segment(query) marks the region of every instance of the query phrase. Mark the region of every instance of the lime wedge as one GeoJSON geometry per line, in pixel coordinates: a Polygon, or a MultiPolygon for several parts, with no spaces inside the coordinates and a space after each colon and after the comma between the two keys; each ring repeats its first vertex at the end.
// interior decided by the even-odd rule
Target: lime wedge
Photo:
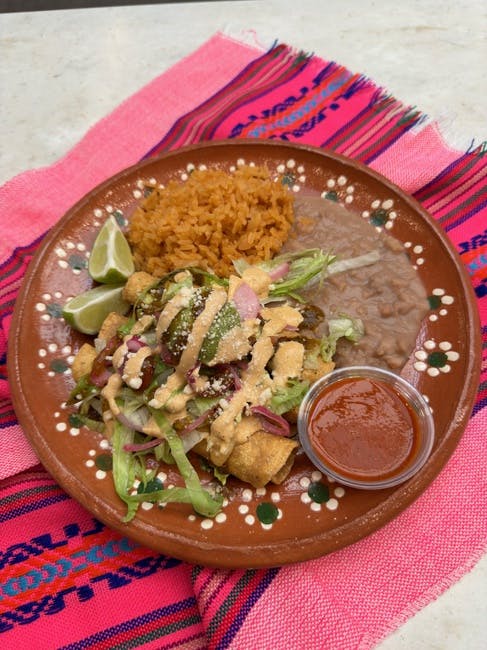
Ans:
{"type": "Polygon", "coordinates": [[[100,283],[110,284],[114,284],[126,281],[130,275],[134,274],[134,265],[130,247],[122,231],[118,225],[114,217],[110,216],[100,230],[95,240],[91,253],[88,266],[89,273],[94,280],[100,283]]]}
{"type": "Polygon", "coordinates": [[[103,285],[96,287],[74,297],[65,304],[62,314],[67,323],[77,330],[87,334],[96,334],[100,329],[103,322],[108,314],[112,312],[123,314],[128,310],[129,304],[122,297],[123,285],[103,285]]]}

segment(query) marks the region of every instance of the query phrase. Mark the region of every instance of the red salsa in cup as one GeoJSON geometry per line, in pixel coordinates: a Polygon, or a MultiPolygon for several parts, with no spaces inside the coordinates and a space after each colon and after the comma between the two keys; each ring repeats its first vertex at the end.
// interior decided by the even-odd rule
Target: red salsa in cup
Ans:
{"type": "Polygon", "coordinates": [[[400,473],[412,462],[418,452],[420,433],[418,416],[407,400],[391,385],[380,379],[357,376],[341,379],[323,387],[316,396],[310,409],[308,420],[309,442],[316,456],[327,466],[338,474],[353,480],[379,481],[391,478],[400,473]]]}

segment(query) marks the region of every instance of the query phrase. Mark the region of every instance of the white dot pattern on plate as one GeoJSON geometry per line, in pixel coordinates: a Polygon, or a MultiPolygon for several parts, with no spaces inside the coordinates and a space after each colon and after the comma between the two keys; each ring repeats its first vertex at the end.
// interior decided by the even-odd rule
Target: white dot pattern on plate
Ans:
{"type": "Polygon", "coordinates": [[[443,374],[451,373],[452,369],[451,363],[459,360],[460,354],[456,351],[452,349],[452,343],[449,341],[441,341],[437,344],[433,339],[426,339],[423,344],[422,347],[414,352],[415,360],[413,364],[414,369],[419,372],[424,372],[431,377],[437,377],[443,374]]]}
{"type": "Polygon", "coordinates": [[[248,502],[252,500],[253,495],[252,490],[251,490],[247,488],[243,490],[242,495],[242,500],[248,502]]]}
{"type": "Polygon", "coordinates": [[[309,477],[304,476],[300,478],[299,483],[302,488],[306,489],[310,485],[311,481],[309,477]]]}
{"type": "Polygon", "coordinates": [[[203,519],[200,524],[201,528],[202,528],[205,530],[209,530],[213,527],[214,523],[212,519],[203,519]]]}

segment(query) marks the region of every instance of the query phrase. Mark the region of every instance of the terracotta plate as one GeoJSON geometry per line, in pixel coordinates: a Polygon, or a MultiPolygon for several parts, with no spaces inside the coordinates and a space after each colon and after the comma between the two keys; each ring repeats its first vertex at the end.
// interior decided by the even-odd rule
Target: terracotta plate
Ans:
{"type": "Polygon", "coordinates": [[[416,202],[378,174],[348,159],[317,149],[270,142],[242,141],[205,144],[180,150],[134,166],[100,185],[70,210],[45,239],[30,267],[17,302],[10,338],[9,369],[15,409],[22,426],[45,467],[68,493],[108,526],[160,552],[203,565],[247,568],[275,566],[317,557],[354,542],[384,525],[421,494],[445,465],[461,437],[471,411],[478,379],[480,342],[476,306],[470,282],[451,243],[416,202]],[[426,395],[433,410],[437,434],[434,451],[426,465],[412,480],[395,489],[368,492],[342,488],[318,474],[301,455],[284,486],[255,490],[231,479],[229,501],[215,521],[195,517],[188,505],[171,504],[163,508],[144,504],[131,524],[122,524],[124,509],[113,488],[106,442],[100,434],[76,427],[64,402],[73,385],[70,368],[74,354],[86,338],[69,329],[59,314],[66,299],[90,287],[86,258],[102,221],[112,212],[123,219],[141,196],[142,180],[157,183],[186,177],[193,165],[229,169],[244,160],[285,172],[287,181],[296,193],[304,188],[326,193],[401,240],[427,288],[431,307],[418,334],[415,348],[402,373],[426,395]]]}

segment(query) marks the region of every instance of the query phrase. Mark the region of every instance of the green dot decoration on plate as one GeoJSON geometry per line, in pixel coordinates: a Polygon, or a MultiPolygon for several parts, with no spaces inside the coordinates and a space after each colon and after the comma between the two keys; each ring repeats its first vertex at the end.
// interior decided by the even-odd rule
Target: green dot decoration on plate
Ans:
{"type": "Polygon", "coordinates": [[[60,304],[56,303],[51,303],[46,306],[46,311],[51,317],[56,318],[60,318],[62,315],[62,307],[60,304]]]}
{"type": "Polygon", "coordinates": [[[95,459],[95,464],[98,469],[105,471],[112,471],[113,461],[111,454],[99,454],[95,459]]]}
{"type": "Polygon", "coordinates": [[[336,191],[328,191],[325,195],[325,199],[330,200],[336,202],[338,202],[338,195],[336,191]]]}
{"type": "Polygon", "coordinates": [[[290,186],[294,185],[295,181],[296,180],[294,175],[290,173],[286,173],[282,178],[282,184],[290,186]]]}
{"type": "Polygon", "coordinates": [[[137,488],[137,494],[146,494],[159,491],[163,489],[163,482],[157,478],[147,481],[147,483],[140,483],[137,488]]]}
{"type": "Polygon", "coordinates": [[[82,427],[84,423],[82,419],[78,414],[74,413],[73,413],[69,415],[68,421],[71,427],[80,428],[82,427]]]}
{"type": "Polygon", "coordinates": [[[431,309],[436,309],[441,306],[441,297],[437,295],[432,295],[428,296],[428,302],[431,309]]]}
{"type": "Polygon", "coordinates": [[[323,503],[329,500],[330,496],[328,487],[322,483],[318,482],[314,482],[309,485],[308,490],[308,495],[314,502],[319,503],[323,503]]]}
{"type": "Polygon", "coordinates": [[[58,373],[64,373],[68,369],[68,365],[65,360],[61,359],[53,359],[50,363],[50,368],[53,372],[58,373]]]}
{"type": "Polygon", "coordinates": [[[446,353],[441,351],[435,351],[429,354],[427,359],[430,366],[438,368],[442,367],[446,365],[448,361],[448,357],[446,353]]]}
{"type": "Polygon", "coordinates": [[[68,259],[68,263],[71,268],[77,270],[82,270],[86,268],[87,266],[87,260],[81,256],[79,255],[70,255],[68,259]]]}
{"type": "Polygon", "coordinates": [[[279,512],[277,507],[271,503],[265,502],[259,504],[256,509],[256,513],[257,517],[261,523],[266,524],[272,524],[277,519],[279,512]]]}
{"type": "Polygon", "coordinates": [[[380,209],[373,211],[370,217],[370,221],[372,225],[380,227],[380,226],[384,226],[388,219],[388,212],[384,209],[380,209]]]}

